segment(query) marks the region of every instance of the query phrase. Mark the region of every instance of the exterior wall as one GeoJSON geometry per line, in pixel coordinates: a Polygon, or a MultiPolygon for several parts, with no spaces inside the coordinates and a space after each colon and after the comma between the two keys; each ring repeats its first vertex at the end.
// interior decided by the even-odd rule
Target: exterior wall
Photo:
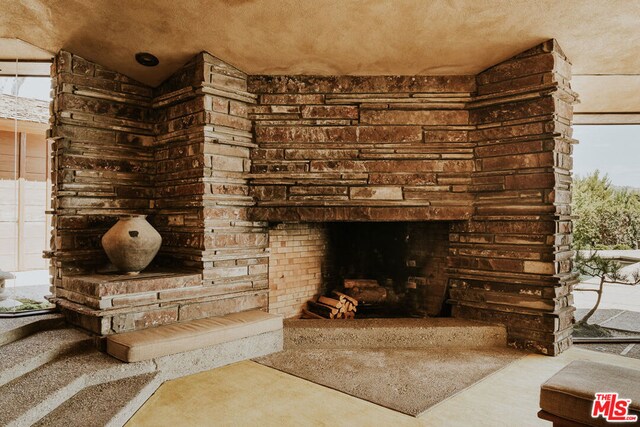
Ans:
{"type": "Polygon", "coordinates": [[[18,204],[18,187],[19,183],[15,180],[16,176],[16,157],[19,155],[16,148],[14,131],[8,131],[0,130],[0,268],[7,271],[14,271],[18,269],[18,263],[17,251],[19,211],[18,204]]]}
{"type": "Polygon", "coordinates": [[[259,95],[257,106],[253,108],[251,116],[255,121],[255,137],[259,148],[252,151],[252,190],[258,205],[252,211],[256,219],[317,221],[350,220],[465,219],[470,216],[473,196],[468,190],[474,169],[473,144],[468,142],[469,114],[465,107],[476,87],[473,76],[393,76],[373,77],[253,76],[249,80],[249,90],[259,95]]]}
{"type": "Polygon", "coordinates": [[[321,224],[300,223],[302,224],[280,224],[269,230],[269,247],[270,251],[269,268],[269,312],[283,315],[287,318],[299,316],[307,301],[323,293],[324,287],[323,277],[326,265],[327,247],[327,231],[325,226],[321,224]]]}
{"type": "Polygon", "coordinates": [[[576,96],[570,89],[570,65],[554,41],[549,41],[477,75],[478,95],[470,105],[470,122],[478,128],[469,133],[469,139],[475,143],[476,170],[473,175],[473,189],[476,194],[475,211],[471,221],[455,224],[452,236],[450,269],[455,316],[506,323],[511,345],[555,355],[570,346],[573,317],[571,286],[576,281],[571,272],[572,267],[570,207],[571,164],[571,105],[576,96]]]}

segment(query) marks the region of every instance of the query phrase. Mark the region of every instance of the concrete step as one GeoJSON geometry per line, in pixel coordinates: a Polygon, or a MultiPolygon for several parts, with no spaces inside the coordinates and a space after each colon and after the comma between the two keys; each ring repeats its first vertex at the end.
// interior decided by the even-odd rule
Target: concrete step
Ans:
{"type": "Polygon", "coordinates": [[[64,315],[57,313],[52,314],[29,316],[10,318],[0,318],[0,347],[28,336],[38,331],[47,330],[64,326],[64,315]]]}
{"type": "Polygon", "coordinates": [[[44,417],[86,387],[153,372],[155,368],[155,364],[151,362],[143,362],[127,364],[123,364],[117,360],[93,349],[82,349],[61,356],[7,383],[0,387],[0,425],[7,426],[20,426],[31,425],[44,417]]]}
{"type": "Polygon", "coordinates": [[[161,384],[158,373],[148,373],[92,386],[85,388],[58,407],[35,424],[36,427],[81,426],[86,427],[123,426],[157,389],[161,384]]]}
{"type": "Polygon", "coordinates": [[[91,343],[91,338],[83,332],[69,328],[37,332],[20,340],[8,344],[2,347],[0,361],[0,385],[3,385],[53,360],[58,357],[71,351],[89,347],[91,343]]]}
{"type": "Polygon", "coordinates": [[[502,325],[497,325],[452,318],[428,318],[424,319],[404,318],[386,319],[323,320],[317,319],[293,319],[284,321],[284,350],[296,348],[321,349],[342,348],[346,349],[367,348],[474,348],[505,347],[507,342],[506,328],[502,325]]]}
{"type": "MultiPolygon", "coordinates": [[[[252,329],[249,336],[239,335],[228,341],[205,346],[187,351],[181,346],[182,352],[156,357],[152,360],[124,363],[95,349],[90,336],[78,330],[59,326],[57,317],[48,318],[50,330],[30,329],[36,333],[25,335],[29,328],[35,328],[34,322],[6,325],[4,331],[13,331],[25,327],[19,335],[12,332],[12,338],[0,350],[0,426],[55,425],[61,426],[123,425],[164,381],[252,358],[259,357],[282,350],[283,335],[280,317],[278,328],[269,328],[264,331],[252,329]],[[20,335],[21,339],[12,341],[20,335]]],[[[35,322],[39,329],[47,324],[35,322]]]]}

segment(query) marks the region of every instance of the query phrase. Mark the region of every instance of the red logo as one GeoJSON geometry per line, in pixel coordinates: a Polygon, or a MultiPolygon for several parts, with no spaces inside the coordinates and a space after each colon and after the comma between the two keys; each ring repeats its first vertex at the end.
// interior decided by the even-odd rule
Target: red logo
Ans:
{"type": "Polygon", "coordinates": [[[592,418],[597,418],[601,416],[609,422],[633,422],[637,421],[637,415],[628,415],[628,409],[631,399],[619,399],[618,393],[612,392],[608,392],[604,393],[596,393],[592,409],[592,418]]]}

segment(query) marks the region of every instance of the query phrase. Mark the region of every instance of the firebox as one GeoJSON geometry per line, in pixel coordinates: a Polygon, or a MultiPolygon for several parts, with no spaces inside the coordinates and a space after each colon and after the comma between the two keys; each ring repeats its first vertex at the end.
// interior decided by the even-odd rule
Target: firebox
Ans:
{"type": "Polygon", "coordinates": [[[446,269],[449,241],[449,222],[346,222],[328,224],[328,243],[326,275],[326,284],[329,291],[336,290],[343,292],[359,300],[359,317],[410,317],[438,316],[448,313],[445,303],[448,279],[446,269]]]}
{"type": "Polygon", "coordinates": [[[451,222],[445,221],[423,222],[343,222],[280,224],[270,227],[270,311],[281,313],[288,317],[298,317],[310,299],[314,300],[320,295],[332,296],[332,291],[337,291],[353,297],[360,302],[357,317],[410,317],[447,316],[451,313],[446,303],[448,287],[447,262],[449,247],[449,233],[451,222]]]}

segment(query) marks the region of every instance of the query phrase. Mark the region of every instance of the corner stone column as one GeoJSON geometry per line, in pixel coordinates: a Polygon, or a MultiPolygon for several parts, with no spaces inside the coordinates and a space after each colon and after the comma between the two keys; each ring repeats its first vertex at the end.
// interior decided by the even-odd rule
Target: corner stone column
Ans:
{"type": "Polygon", "coordinates": [[[51,260],[56,304],[64,313],[68,321],[100,336],[253,309],[268,309],[268,247],[266,223],[247,220],[246,209],[255,203],[249,195],[246,173],[250,170],[249,150],[254,147],[251,122],[247,117],[247,105],[255,102],[255,96],[247,92],[247,75],[206,53],[198,54],[157,88],[152,88],[68,52],[59,52],[52,68],[54,92],[50,138],[53,142],[53,195],[54,207],[51,260]],[[100,239],[122,214],[146,214],[163,237],[163,246],[154,262],[162,273],[156,277],[127,278],[113,285],[110,275],[98,274],[109,262],[100,245],[100,239]]]}
{"type": "Polygon", "coordinates": [[[476,198],[472,221],[456,224],[452,227],[450,260],[451,296],[455,302],[453,313],[458,317],[501,323],[507,325],[509,345],[551,355],[558,354],[570,346],[574,311],[571,287],[577,282],[572,270],[570,203],[571,199],[572,139],[572,105],[578,96],[570,89],[570,64],[554,40],[549,40],[477,75],[477,95],[470,105],[470,123],[477,128],[469,134],[469,141],[475,143],[476,171],[473,175],[473,189],[476,198]]]}

